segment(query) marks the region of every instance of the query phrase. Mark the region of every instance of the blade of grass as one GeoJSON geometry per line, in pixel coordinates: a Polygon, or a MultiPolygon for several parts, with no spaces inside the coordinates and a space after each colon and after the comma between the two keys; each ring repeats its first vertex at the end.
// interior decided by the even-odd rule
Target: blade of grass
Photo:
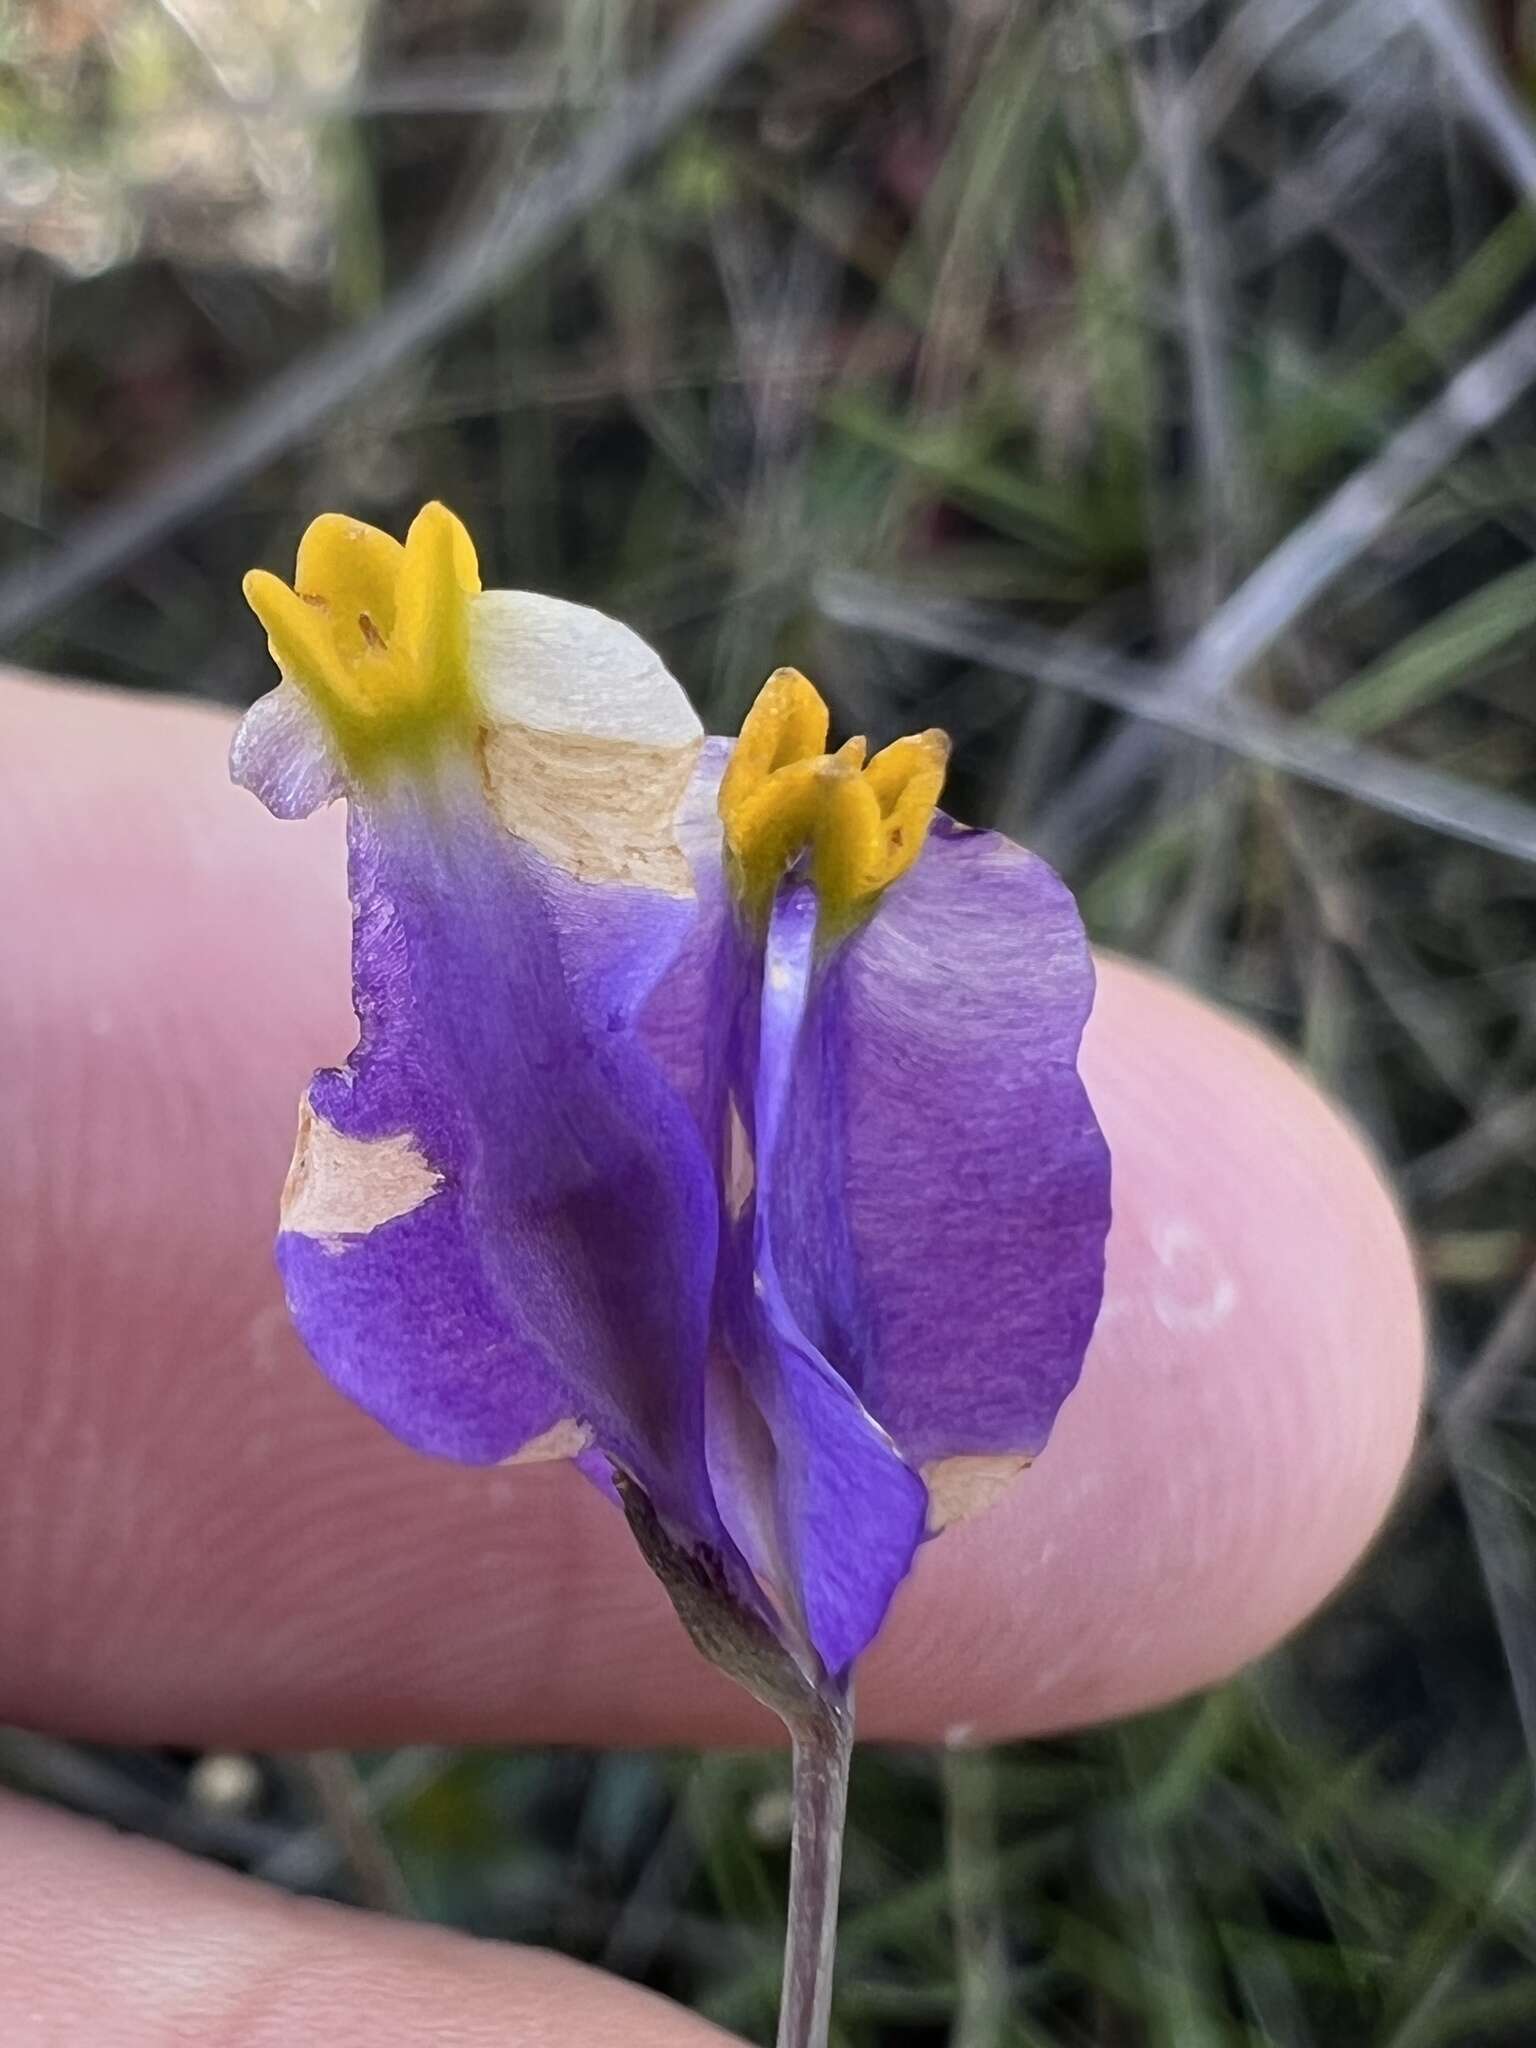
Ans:
{"type": "Polygon", "coordinates": [[[1364,737],[1431,703],[1448,690],[1464,684],[1521,635],[1536,627],[1536,562],[1505,572],[1440,614],[1319,704],[1312,715],[1316,723],[1329,731],[1364,737]]]}
{"type": "MultiPolygon", "coordinates": [[[[1280,770],[1443,834],[1536,865],[1536,807],[1413,763],[1365,750],[1343,736],[1325,733],[1245,706],[1208,701],[1206,694],[1155,685],[1164,672],[1062,637],[1020,627],[977,606],[911,598],[907,591],[866,578],[830,574],[817,580],[814,594],[827,616],[846,626],[892,635],[991,669],[1071,688],[1130,715],[1235,753],[1251,764],[1280,770]]],[[[994,703],[979,724],[999,715],[994,703]]],[[[960,734],[972,728],[956,720],[960,734]]]]}

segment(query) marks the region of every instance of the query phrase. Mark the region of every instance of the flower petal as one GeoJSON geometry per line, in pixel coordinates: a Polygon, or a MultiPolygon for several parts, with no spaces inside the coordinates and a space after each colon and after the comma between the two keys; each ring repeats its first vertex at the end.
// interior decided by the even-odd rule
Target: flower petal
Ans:
{"type": "MultiPolygon", "coordinates": [[[[1075,1066],[1093,990],[1092,958],[1070,893],[1046,865],[998,835],[968,831],[940,817],[915,867],[891,886],[868,923],[833,952],[802,1023],[773,1182],[771,1229],[780,1284],[793,1320],[931,1485],[930,1529],[987,1504],[1045,1443],[1057,1411],[1076,1380],[1100,1302],[1109,1205],[1109,1157],[1075,1066]]],[[[701,917],[646,1012],[644,1031],[705,1130],[728,1129],[727,1107],[703,1054],[719,971],[712,963],[730,919],[715,798],[730,743],[709,741],[678,823],[694,871],[701,917]]]]}
{"type": "Polygon", "coordinates": [[[555,597],[520,591],[486,591],[470,608],[470,661],[472,677],[488,723],[512,722],[547,733],[617,742],[698,745],[703,729],[687,697],[654,650],[630,628],[595,609],[555,597]]]}
{"type": "MultiPolygon", "coordinates": [[[[1000,1457],[1038,1453],[1076,1379],[1100,1304],[1109,1209],[1109,1158],[1075,1065],[1094,985],[1091,958],[1071,894],[1046,865],[1002,837],[942,824],[914,868],[829,963],[805,1030],[787,1117],[775,1221],[787,1293],[797,1314],[913,1463],[925,1468],[962,1456],[988,1460],[977,1472],[995,1491],[1000,1457]],[[826,1188],[837,1190],[851,1247],[846,1262],[831,1272],[824,1252],[826,1188]]],[[[949,1515],[964,1501],[963,1472],[947,1472],[942,1508],[949,1515]]]]}
{"type": "MultiPolygon", "coordinates": [[[[635,1030],[635,1019],[696,914],[672,819],[702,734],[684,693],[650,649],[626,628],[582,607],[520,593],[479,594],[467,538],[441,507],[426,508],[404,547],[344,519],[315,522],[300,554],[321,580],[340,658],[395,662],[402,692],[458,658],[443,640],[461,591],[470,727],[442,731],[435,747],[374,748],[355,775],[304,692],[288,678],[248,713],[234,741],[234,775],[281,815],[297,815],[347,794],[359,1046],[345,1070],[317,1075],[309,1093],[278,1246],[295,1320],[330,1377],[408,1443],[470,1463],[543,1455],[618,1460],[682,1541],[712,1549],[726,1574],[745,1579],[713,1504],[704,1451],[704,1378],[717,1217],[712,1173],[695,1122],[635,1030]],[[580,759],[587,795],[620,792],[630,859],[605,865],[574,856],[570,832],[543,831],[514,770],[528,764],[547,778],[580,759]],[[655,883],[667,860],[682,872],[680,888],[612,886],[615,879],[655,883]],[[341,629],[359,612],[359,646],[341,629]]],[[[586,804],[590,833],[603,837],[600,801],[586,804]]]]}
{"type": "Polygon", "coordinates": [[[319,1363],[343,1390],[416,1448],[472,1463],[579,1450],[592,1442],[634,1474],[663,1518],[692,1541],[724,1546],[703,1458],[703,1377],[717,1220],[712,1176],[692,1119],[633,1030],[636,1012],[686,932],[690,906],[654,892],[584,885],[502,830],[488,812],[473,763],[427,787],[407,776],[354,801],[350,829],[356,1001],[363,1034],[347,1069],[316,1076],[278,1252],[295,1320],[319,1363]]]}
{"type": "Polygon", "coordinates": [[[470,606],[471,674],[486,720],[483,756],[487,795],[504,826],[586,881],[632,884],[681,896],[691,893],[690,873],[676,839],[676,815],[702,742],[702,728],[686,696],[651,648],[627,627],[587,607],[524,592],[490,592],[470,606]]]}
{"type": "Polygon", "coordinates": [[[234,783],[253,792],[274,816],[284,819],[304,818],[343,794],[342,772],[320,721],[302,690],[286,679],[251,705],[237,726],[231,746],[230,771],[234,783]]]}
{"type": "MultiPolygon", "coordinates": [[[[873,1637],[922,1537],[926,1490],[842,1374],[809,1336],[789,1304],[780,1275],[777,1226],[784,1217],[778,1182],[785,1165],[785,1111],[794,1087],[801,1031],[812,999],[818,906],[814,890],[801,886],[782,895],[772,915],[762,967],[759,1032],[738,1035],[730,1087],[732,1109],[750,1088],[754,1187],[727,1233],[718,1298],[723,1335],[773,1441],[773,1543],[770,1557],[753,1556],[760,1573],[780,1572],[776,1590],[831,1674],[838,1678],[873,1637]]],[[[840,1238],[833,1194],[819,1188],[814,1218],[797,1219],[819,1240],[825,1262],[836,1265],[840,1238]]],[[[713,1470],[728,1523],[746,1523],[757,1503],[736,1504],[722,1491],[731,1476],[718,1456],[713,1470]]],[[[802,1233],[790,1228],[790,1249],[798,1252],[802,1233]]],[[[732,932],[726,947],[740,948],[740,935],[732,932]]],[[[727,1215],[734,1199],[727,1183],[727,1215]]]]}

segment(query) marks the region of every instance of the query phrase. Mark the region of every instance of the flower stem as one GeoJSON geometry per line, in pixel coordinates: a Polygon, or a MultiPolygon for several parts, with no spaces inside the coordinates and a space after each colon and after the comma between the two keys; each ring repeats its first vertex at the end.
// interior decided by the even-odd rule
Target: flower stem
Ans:
{"type": "Polygon", "coordinates": [[[793,1745],[793,1823],[785,1961],[777,2048],[827,2048],[848,1779],[853,1737],[851,1706],[821,1698],[814,1708],[787,1721],[793,1745]]]}
{"type": "Polygon", "coordinates": [[[791,1737],[793,1764],[791,1867],[783,1986],[777,2048],[827,2048],[848,1778],[853,1738],[853,1713],[850,1692],[821,1674],[818,1681],[793,1657],[762,1611],[742,1602],[715,1554],[679,1544],[638,1484],[617,1467],[613,1477],[635,1539],[700,1653],[780,1717],[791,1737]]]}

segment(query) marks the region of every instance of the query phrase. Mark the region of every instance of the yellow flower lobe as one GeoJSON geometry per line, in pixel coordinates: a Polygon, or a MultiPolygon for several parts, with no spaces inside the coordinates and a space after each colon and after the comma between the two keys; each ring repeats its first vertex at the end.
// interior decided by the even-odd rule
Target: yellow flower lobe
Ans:
{"type": "Polygon", "coordinates": [[[765,919],[783,874],[804,854],[818,895],[822,932],[834,938],[867,916],[885,888],[911,866],[921,852],[943,783],[949,751],[946,735],[934,730],[898,740],[866,763],[866,740],[853,738],[832,754],[826,752],[828,709],[813,685],[797,670],[782,667],[771,675],[748,714],[721,782],[718,800],[733,887],[744,912],[754,921],[765,919]]]}
{"type": "Polygon", "coordinates": [[[430,503],[415,517],[403,545],[382,531],[339,514],[323,514],[308,527],[299,545],[293,588],[263,569],[249,572],[242,588],[265,630],[278,668],[308,697],[350,771],[366,778],[394,760],[425,760],[449,737],[472,733],[477,712],[469,672],[468,604],[481,587],[473,543],[461,522],[441,504],[430,503]]]}

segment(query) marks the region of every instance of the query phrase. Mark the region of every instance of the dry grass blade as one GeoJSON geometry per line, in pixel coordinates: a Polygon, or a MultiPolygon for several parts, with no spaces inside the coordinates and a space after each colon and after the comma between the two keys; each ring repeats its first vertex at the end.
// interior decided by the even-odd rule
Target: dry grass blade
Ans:
{"type": "MultiPolygon", "coordinates": [[[[310,1757],[306,1778],[322,1817],[312,1825],[287,1832],[270,1852],[255,1862],[255,1875],[295,1889],[316,1890],[330,1884],[349,1861],[349,1842],[330,1821],[330,1798],[323,1793],[324,1760],[317,1775],[310,1757]]],[[[342,1758],[352,1780],[345,1795],[350,1805],[356,1796],[370,1830],[376,1831],[393,1812],[430,1793],[451,1766],[451,1752],[430,1745],[396,1750],[371,1770],[366,1781],[360,1781],[348,1758],[342,1758]]],[[[386,1844],[382,1853],[392,1865],[394,1859],[386,1844]]],[[[385,1887],[394,1888],[393,1878],[384,1879],[385,1887]]],[[[386,1910],[409,1910],[390,1904],[386,1910]]]]}
{"type": "Polygon", "coordinates": [[[1536,1353],[1536,1268],[1532,1269],[1508,1306],[1495,1329],[1443,1405],[1439,1417],[1441,1429],[1462,1438],[1490,1414],[1507,1388],[1529,1368],[1536,1353]]]}
{"type": "Polygon", "coordinates": [[[1536,198],[1536,139],[1527,114],[1511,91],[1508,82],[1465,10],[1450,0],[1409,0],[1409,11],[1453,83],[1467,113],[1504,164],[1517,186],[1530,198],[1536,198]]]}
{"type": "Polygon", "coordinates": [[[1178,79],[1166,34],[1146,77],[1137,74],[1136,104],[1177,247],[1179,331],[1188,376],[1194,477],[1201,507],[1200,566],[1184,602],[1201,618],[1220,600],[1229,580],[1228,565],[1242,526],[1240,438],[1234,414],[1224,336],[1231,323],[1223,236],[1191,88],[1178,79]]]}
{"type": "MultiPolygon", "coordinates": [[[[1193,638],[1168,673],[1169,688],[1215,697],[1227,691],[1382,534],[1415,495],[1518,399],[1536,377],[1536,314],[1527,314],[1452,380],[1445,390],[1274,550],[1193,638]]],[[[1414,14],[1456,85],[1468,111],[1527,196],[1536,195],[1536,136],[1472,27],[1447,0],[1414,0],[1414,14]]],[[[1052,819],[1058,838],[1074,839],[1085,804],[1097,808],[1117,801],[1155,757],[1155,742],[1145,731],[1132,731],[1113,741],[1082,791],[1065,799],[1052,819]]],[[[1229,34],[1245,31],[1253,8],[1239,14],[1229,34]]]]}
{"type": "Polygon", "coordinates": [[[312,1752],[298,1760],[298,1769],[308,1783],[327,1828],[333,1836],[354,1881],[359,1899],[372,1910],[407,1918],[414,1910],[404,1875],[373,1812],[366,1787],[351,1757],[342,1751],[312,1752]]]}
{"type": "Polygon", "coordinates": [[[1477,436],[1493,426],[1536,380],[1536,309],[1521,315],[1495,342],[1455,375],[1443,391],[1286,538],[1227,600],[1172,665],[1169,684],[1178,694],[1206,698],[1222,696],[1385,532],[1391,523],[1477,436]]]}
{"type": "Polygon", "coordinates": [[[969,662],[1062,687],[1195,740],[1210,742],[1253,764],[1282,771],[1458,840],[1536,864],[1536,807],[1485,789],[1244,705],[1209,701],[1206,695],[1168,686],[1168,671],[1129,660],[1063,636],[1042,632],[970,603],[912,598],[900,589],[869,578],[828,575],[817,582],[817,598],[826,615],[847,627],[881,633],[969,662]]]}

